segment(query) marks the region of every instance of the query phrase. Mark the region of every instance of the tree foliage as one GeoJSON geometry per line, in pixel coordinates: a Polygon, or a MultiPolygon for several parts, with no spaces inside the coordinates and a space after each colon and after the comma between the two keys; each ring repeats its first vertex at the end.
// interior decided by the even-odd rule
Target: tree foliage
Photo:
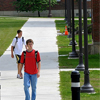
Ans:
{"type": "MultiPolygon", "coordinates": [[[[14,1],[13,4],[14,5],[16,6],[16,10],[21,12],[26,11],[26,12],[30,11],[34,12],[37,11],[42,11],[47,10],[47,9],[49,6],[49,0],[16,0],[18,1],[14,1]]],[[[51,0],[51,6],[55,5],[56,3],[57,5],[57,0],[51,0]]]]}

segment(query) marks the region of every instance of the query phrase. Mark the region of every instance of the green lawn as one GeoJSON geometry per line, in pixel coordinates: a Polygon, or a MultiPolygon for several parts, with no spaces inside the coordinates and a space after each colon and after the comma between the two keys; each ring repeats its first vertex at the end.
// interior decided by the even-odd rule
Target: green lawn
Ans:
{"type": "MultiPolygon", "coordinates": [[[[59,48],[58,47],[59,52],[58,50],[59,54],[60,55],[66,55],[67,54],[68,55],[70,51],[71,53],[72,49],[72,46],[68,46],[70,42],[69,43],[69,39],[65,36],[57,36],[57,41],[58,39],[57,43],[59,48]]],[[[60,68],[77,68],[75,67],[79,64],[79,60],[77,59],[68,59],[68,56],[63,56],[59,56],[59,64],[60,68]]],[[[89,68],[99,68],[99,57],[100,55],[98,54],[94,54],[96,55],[90,55],[88,56],[89,68]]],[[[79,50],[79,46],[76,46],[76,50],[79,50]]],[[[83,56],[83,63],[84,61],[84,54],[83,56]]],[[[84,40],[83,42],[83,47],[84,45],[84,40]]],[[[78,41],[77,42],[79,45],[78,41]]],[[[90,44],[90,41],[89,42],[90,44]]]]}
{"type": "MultiPolygon", "coordinates": [[[[99,100],[100,98],[100,71],[90,71],[90,75],[89,73],[90,79],[90,83],[93,87],[94,88],[96,93],[95,94],[81,93],[80,94],[80,100],[99,100]]],[[[67,72],[63,71],[61,72],[60,73],[60,92],[62,99],[63,100],[72,100],[71,93],[71,72],[67,72]]],[[[83,72],[80,72],[80,85],[82,86],[84,83],[84,76],[83,72]]]]}
{"type": "MultiPolygon", "coordinates": [[[[65,30],[65,26],[67,25],[65,20],[55,20],[57,30],[61,30],[60,31],[62,34],[65,30]]],[[[75,24],[74,22],[75,26],[75,31],[76,29],[79,25],[77,24],[79,24],[79,20],[75,20],[75,24]]],[[[91,24],[91,20],[87,20],[87,24],[90,25],[91,24]]],[[[82,21],[82,28],[83,26],[83,19],[82,21]]]]}
{"type": "MultiPolygon", "coordinates": [[[[66,37],[68,36],[57,36],[57,40],[59,40],[57,42],[59,55],[68,55],[70,51],[71,53],[72,51],[72,46],[69,46],[70,40],[72,40],[66,37]]],[[[79,63],[79,59],[68,59],[68,56],[59,56],[59,65],[60,67],[58,68],[76,68],[76,67],[79,63]]],[[[88,56],[89,68],[99,68],[99,57],[100,55],[98,54],[94,54],[96,55],[90,55],[88,56]]],[[[63,30],[63,29],[65,26],[65,21],[61,20],[57,20],[55,22],[56,24],[56,28],[59,29],[63,30]]],[[[77,47],[76,45],[76,50],[79,50],[79,35],[75,35],[75,39],[78,45],[77,47]]],[[[88,44],[91,44],[92,42],[92,35],[90,35],[92,34],[88,35],[88,44]]],[[[82,45],[84,48],[84,35],[82,35],[82,45]]],[[[83,64],[84,62],[84,54],[83,56],[83,64]]],[[[87,22],[90,23],[90,22],[91,21],[87,22]]]]}
{"type": "Polygon", "coordinates": [[[21,17],[23,18],[19,17],[0,17],[0,56],[1,56],[10,44],[15,36],[16,36],[17,32],[17,30],[21,28],[27,20],[28,18],[21,17]]]}

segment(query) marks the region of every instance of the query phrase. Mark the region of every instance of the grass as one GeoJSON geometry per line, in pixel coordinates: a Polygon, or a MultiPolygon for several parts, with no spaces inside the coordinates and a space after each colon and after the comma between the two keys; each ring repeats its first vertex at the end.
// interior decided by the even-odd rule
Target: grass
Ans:
{"type": "MultiPolygon", "coordinates": [[[[80,100],[99,100],[100,98],[100,71],[90,71],[90,75],[89,73],[90,79],[90,83],[93,87],[96,93],[95,94],[81,93],[80,94],[80,100]]],[[[61,71],[60,74],[60,91],[62,99],[63,100],[72,100],[71,93],[71,72],[69,71],[70,72],[61,71]]],[[[84,85],[84,76],[83,72],[80,72],[80,84],[81,86],[84,85]]]]}
{"type": "Polygon", "coordinates": [[[58,31],[59,29],[62,34],[65,30],[65,26],[66,26],[65,20],[55,20],[57,29],[58,31]]]}
{"type": "MultiPolygon", "coordinates": [[[[58,47],[64,47],[62,46],[67,47],[65,46],[70,47],[68,46],[70,42],[71,39],[72,41],[71,37],[70,39],[66,37],[68,36],[57,36],[57,38],[58,42],[57,40],[58,47]]],[[[92,35],[88,35],[88,43],[91,44],[92,42],[92,35]]],[[[78,45],[79,45],[79,35],[75,35],[75,39],[78,45]]],[[[82,46],[84,46],[84,35],[82,35],[82,46]]],[[[78,50],[79,47],[76,46],[78,50]]]]}
{"type": "MultiPolygon", "coordinates": [[[[57,42],[59,49],[58,48],[59,52],[58,50],[59,54],[60,55],[66,55],[67,54],[68,55],[70,51],[71,52],[72,51],[72,47],[67,45],[69,44],[69,42],[68,38],[65,36],[58,36],[57,39],[58,40],[57,42]]],[[[59,56],[59,64],[60,68],[76,68],[76,67],[79,63],[79,59],[68,59],[68,56],[63,56],[59,56]]],[[[94,54],[96,55],[88,55],[88,58],[89,68],[99,68],[99,54],[94,54]]],[[[76,50],[79,50],[79,46],[76,46],[76,50]]],[[[83,63],[84,61],[84,54],[83,56],[83,63]]],[[[84,47],[84,42],[83,45],[84,47]]],[[[78,41],[77,42],[78,44],[78,41]]]]}
{"type": "MultiPolygon", "coordinates": [[[[65,20],[55,20],[56,24],[56,27],[58,31],[59,29],[62,34],[65,30],[66,22],[65,20]]],[[[79,20],[75,20],[75,31],[76,29],[79,25],[77,24],[79,24],[79,20]]],[[[91,24],[91,20],[87,20],[87,23],[88,25],[91,24]]],[[[83,23],[83,19],[82,22],[83,23]]],[[[82,24],[82,25],[83,25],[84,24],[82,24]]]]}
{"type": "Polygon", "coordinates": [[[13,39],[16,35],[17,34],[17,30],[21,28],[27,20],[28,18],[21,17],[23,18],[19,17],[0,17],[0,57],[2,55],[7,48],[11,43],[13,39]]]}
{"type": "MultiPolygon", "coordinates": [[[[58,36],[57,39],[58,41],[57,42],[59,49],[58,48],[59,52],[58,50],[59,54],[60,55],[66,55],[67,54],[68,55],[70,51],[71,52],[72,51],[72,47],[67,45],[69,44],[69,42],[68,38],[65,36],[58,36]]],[[[60,67],[58,68],[76,68],[76,67],[79,63],[79,59],[68,59],[68,56],[63,56],[59,56],[59,65],[60,67]]],[[[97,54],[93,55],[88,55],[88,60],[89,68],[99,68],[99,55],[97,54]]],[[[79,50],[79,46],[76,46],[76,50],[79,50]]],[[[83,62],[84,64],[84,59],[85,59],[83,54],[83,62]]],[[[84,42],[83,45],[84,47],[84,42]]],[[[77,42],[78,44],[78,41],[77,42]]]]}
{"type": "MultiPolygon", "coordinates": [[[[59,55],[59,65],[60,67],[58,68],[74,68],[74,70],[79,63],[79,59],[68,59],[68,56],[66,56],[67,55],[72,51],[72,46],[68,46],[70,42],[70,39],[67,38],[67,36],[57,36],[57,41],[59,53],[60,57],[59,55]],[[65,56],[60,56],[62,55],[65,55],[65,56]]],[[[81,93],[80,94],[80,100],[99,100],[100,98],[100,71],[90,71],[90,83],[93,87],[94,88],[96,93],[95,94],[81,93]]],[[[61,71],[60,74],[60,92],[62,100],[72,100],[71,89],[71,73],[70,71],[66,72],[65,71],[61,71]]],[[[99,63],[100,61],[99,57],[100,55],[98,54],[94,54],[96,55],[88,55],[88,67],[91,68],[99,68],[99,63]]],[[[60,21],[56,20],[56,24],[57,30],[60,30],[60,32],[64,32],[65,29],[64,28],[66,24],[65,25],[65,21],[61,21],[60,19],[60,21]]],[[[81,86],[84,85],[84,73],[82,72],[80,72],[80,84],[81,86]]],[[[88,44],[91,44],[92,42],[92,36],[90,35],[88,35],[88,44]]],[[[78,45],[79,45],[79,36],[77,35],[75,35],[75,39],[78,45]]],[[[82,35],[82,46],[84,46],[84,35],[82,35]]],[[[77,26],[78,22],[79,21],[76,21],[75,26],[77,26]]],[[[79,50],[79,46],[76,46],[76,49],[79,50]]],[[[83,56],[83,64],[84,62],[84,54],[83,56]]]]}
{"type": "MultiPolygon", "coordinates": [[[[59,57],[59,61],[60,63],[59,64],[60,68],[76,68],[76,67],[79,63],[79,59],[68,59],[68,56],[63,56],[65,57],[60,56],[62,57],[59,57]]],[[[89,55],[88,58],[88,67],[91,68],[99,68],[99,56],[97,55],[89,55]]],[[[83,57],[83,64],[84,62],[84,55],[83,57]]]]}
{"type": "MultiPolygon", "coordinates": [[[[70,42],[71,39],[68,39],[67,36],[57,36],[57,41],[58,39],[57,43],[58,45],[59,55],[68,55],[70,51],[71,53],[72,51],[72,46],[68,46],[70,42]]],[[[68,59],[68,56],[59,56],[59,65],[60,67],[58,68],[76,68],[76,67],[79,63],[79,59],[68,59]]],[[[88,55],[88,58],[89,68],[99,68],[99,57],[100,55],[98,54],[94,54],[96,55],[88,55]]],[[[56,28],[59,29],[63,30],[63,29],[65,26],[65,21],[61,20],[63,21],[59,20],[54,21],[56,22],[56,28]]],[[[90,35],[92,34],[88,35],[88,44],[91,44],[92,42],[92,35],[90,35]]],[[[79,45],[79,35],[75,35],[75,39],[78,45],[79,45]]],[[[82,35],[82,45],[84,48],[84,35],[82,35]]],[[[76,46],[76,50],[79,50],[79,46],[76,46]]],[[[83,56],[83,64],[84,62],[84,54],[83,56]]],[[[90,22],[91,21],[87,22],[90,23],[90,22]]]]}

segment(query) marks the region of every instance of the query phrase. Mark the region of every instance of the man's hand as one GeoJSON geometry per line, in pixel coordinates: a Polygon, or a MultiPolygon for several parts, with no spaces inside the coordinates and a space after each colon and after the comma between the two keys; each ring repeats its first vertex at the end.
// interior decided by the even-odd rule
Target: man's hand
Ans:
{"type": "Polygon", "coordinates": [[[40,76],[40,72],[37,73],[37,78],[41,77],[40,76]]]}
{"type": "Polygon", "coordinates": [[[11,55],[12,58],[14,58],[13,52],[11,55]]]}
{"type": "Polygon", "coordinates": [[[25,45],[26,51],[28,49],[27,45],[25,45]]]}
{"type": "Polygon", "coordinates": [[[23,74],[20,72],[19,74],[21,78],[23,78],[23,74]]]}

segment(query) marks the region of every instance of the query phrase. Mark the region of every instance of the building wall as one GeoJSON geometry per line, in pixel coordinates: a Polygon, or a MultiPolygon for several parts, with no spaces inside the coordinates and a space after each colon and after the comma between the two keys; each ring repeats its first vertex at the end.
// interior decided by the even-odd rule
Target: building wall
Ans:
{"type": "Polygon", "coordinates": [[[15,8],[12,4],[13,1],[16,1],[14,0],[0,0],[0,11],[15,11],[15,8]]]}
{"type": "MultiPolygon", "coordinates": [[[[17,1],[15,0],[0,0],[0,11],[15,11],[15,8],[12,4],[13,1],[17,1]]],[[[60,0],[57,5],[56,4],[53,8],[52,6],[52,10],[64,10],[65,8],[65,0],[60,0]]],[[[89,10],[91,7],[91,1],[87,1],[88,5],[87,3],[88,7],[89,10]]],[[[78,7],[78,5],[76,1],[75,3],[75,9],[79,8],[78,7]]]]}
{"type": "MultiPolygon", "coordinates": [[[[33,12],[17,12],[15,8],[12,4],[13,1],[17,1],[15,0],[0,0],[0,15],[6,16],[4,15],[11,16],[38,16],[37,13],[38,12],[31,13],[33,12]]],[[[65,0],[58,0],[58,4],[53,7],[51,7],[52,11],[52,15],[56,17],[64,17],[65,15],[65,10],[64,12],[65,8],[65,0]]],[[[79,15],[78,14],[78,8],[77,10],[78,6],[78,4],[79,3],[75,2],[75,16],[79,15]]],[[[46,11],[41,12],[41,16],[48,16],[48,10],[46,11]]],[[[88,11],[92,12],[91,11],[90,9],[91,7],[91,3],[89,0],[88,5],[88,11]]]]}
{"type": "MultiPolygon", "coordinates": [[[[27,16],[37,17],[38,16],[38,12],[37,11],[33,13],[32,12],[17,12],[17,11],[0,11],[0,16],[26,16],[27,17],[27,16]]],[[[53,17],[65,17],[65,10],[51,10],[51,12],[53,17]]],[[[47,17],[49,13],[49,11],[47,10],[46,11],[40,12],[41,15],[41,17],[47,17]]],[[[75,17],[78,17],[78,10],[77,9],[75,10],[74,15],[75,17]]],[[[90,9],[88,9],[89,12],[91,12],[91,10],[90,9]]],[[[82,13],[82,16],[83,16],[83,13],[82,13]]],[[[82,12],[84,11],[82,10],[82,12]]],[[[88,14],[88,15],[90,15],[88,14]]],[[[88,17],[89,17],[89,16],[88,17]]]]}
{"type": "Polygon", "coordinates": [[[93,0],[93,42],[100,42],[100,0],[93,0]]]}
{"type": "MultiPolygon", "coordinates": [[[[59,10],[65,9],[65,0],[60,0],[62,1],[58,2],[58,4],[51,8],[54,10],[58,10],[61,9],[59,10]]],[[[90,9],[91,9],[91,1],[87,1],[87,8],[90,9]]],[[[78,9],[78,3],[75,1],[74,3],[75,9],[78,9]]],[[[83,5],[83,3],[81,4],[83,5]]],[[[83,6],[81,7],[83,8],[83,6]]]]}
{"type": "Polygon", "coordinates": [[[92,24],[93,22],[92,31],[93,29],[92,33],[93,39],[93,44],[91,44],[87,47],[89,47],[88,50],[90,53],[91,54],[100,54],[100,0],[92,0],[92,13],[93,11],[92,16],[92,24]]]}

